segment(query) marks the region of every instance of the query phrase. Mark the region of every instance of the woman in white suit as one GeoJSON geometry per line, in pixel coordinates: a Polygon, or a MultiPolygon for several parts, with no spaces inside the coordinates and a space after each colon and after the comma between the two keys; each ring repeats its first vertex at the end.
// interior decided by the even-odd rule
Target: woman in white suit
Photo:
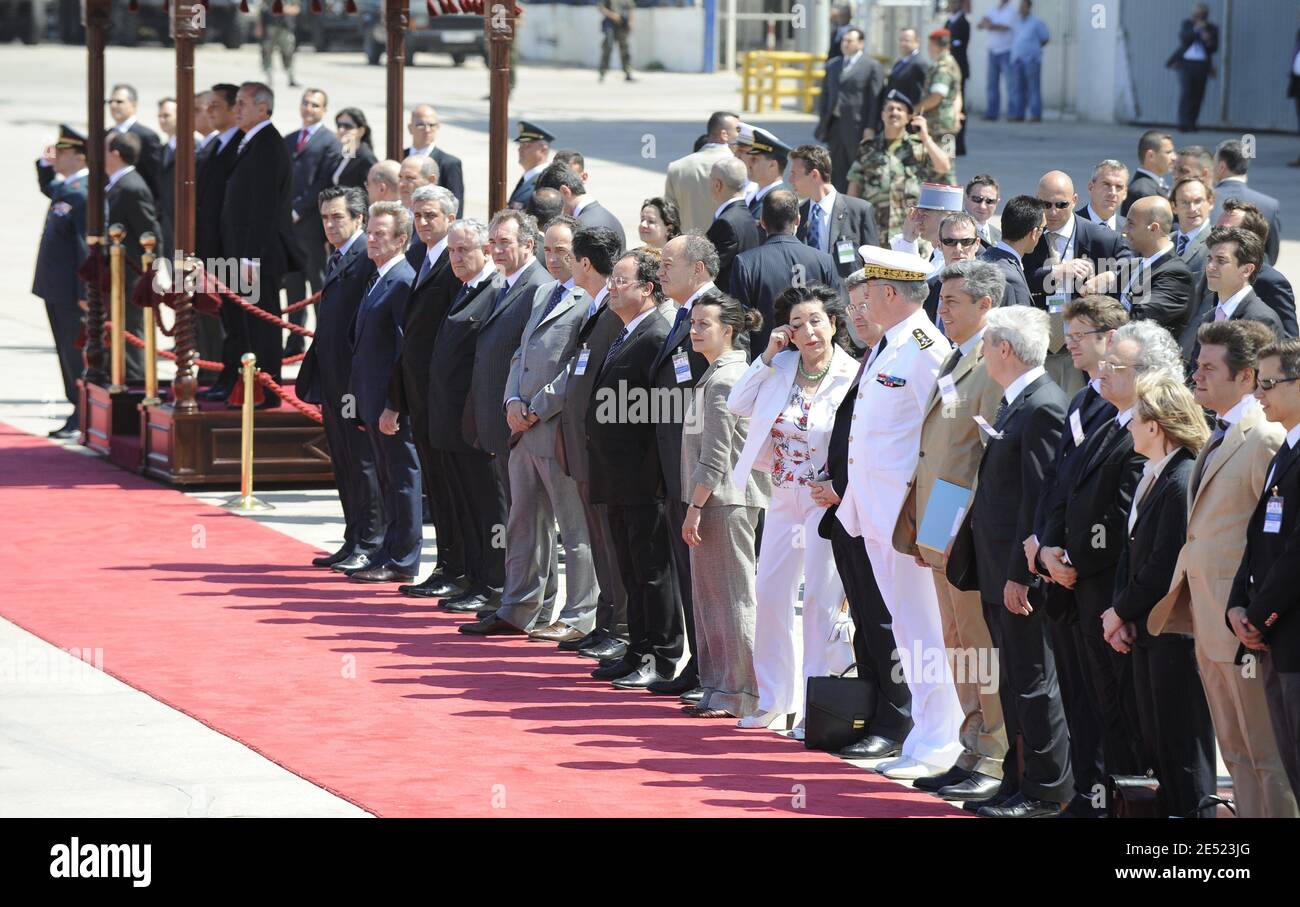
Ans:
{"type": "Polygon", "coordinates": [[[763,527],[756,579],[757,593],[754,644],[754,666],[759,692],[758,711],[737,722],[744,728],[768,727],[803,713],[805,678],[842,671],[852,663],[851,621],[844,607],[844,593],[828,540],[821,539],[817,528],[825,509],[813,502],[809,485],[822,477],[836,412],[860,364],[847,353],[847,328],[839,292],[819,284],[789,288],[773,302],[775,327],[766,348],[734,386],[727,401],[732,414],[749,418],[749,433],[734,470],[733,484],[744,488],[751,470],[771,476],[772,492],[763,527]],[[804,585],[802,660],[795,645],[794,610],[801,580],[804,585]]]}

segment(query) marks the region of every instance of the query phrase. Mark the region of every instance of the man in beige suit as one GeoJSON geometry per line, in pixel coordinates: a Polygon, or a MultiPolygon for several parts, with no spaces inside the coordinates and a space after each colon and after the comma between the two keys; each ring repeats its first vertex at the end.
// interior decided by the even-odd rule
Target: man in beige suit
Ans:
{"type": "Polygon", "coordinates": [[[942,622],[943,634],[964,718],[959,736],[963,751],[950,770],[916,780],[915,786],[951,800],[982,800],[992,796],[1000,785],[1003,759],[1008,746],[997,689],[994,650],[978,590],[965,593],[954,588],[944,575],[948,553],[917,545],[917,531],[938,479],[973,489],[983,449],[983,435],[974,418],[977,414],[994,424],[1003,389],[987,375],[983,362],[982,340],[988,311],[1002,303],[1006,279],[996,264],[975,260],[950,263],[940,274],[941,284],[938,312],[947,338],[956,345],[941,367],[938,384],[928,398],[921,435],[920,459],[891,541],[897,551],[917,557],[918,564],[932,568],[942,622]],[[992,676],[978,676],[978,668],[989,669],[992,676]]]}
{"type": "Polygon", "coordinates": [[[1253,394],[1260,348],[1273,342],[1273,333],[1266,325],[1246,319],[1206,323],[1198,332],[1200,347],[1194,379],[1196,401],[1217,416],[1216,430],[1196,461],[1188,496],[1189,514],[1186,542],[1179,555],[1170,591],[1149,614],[1148,627],[1152,633],[1191,633],[1195,638],[1197,660],[1222,757],[1231,775],[1240,817],[1297,817],[1297,807],[1277,747],[1265,697],[1266,676],[1272,668],[1265,653],[1246,666],[1233,664],[1239,643],[1223,619],[1224,609],[1245,545],[1247,523],[1260,496],[1271,461],[1286,436],[1281,425],[1267,421],[1253,394]]]}
{"type": "Polygon", "coordinates": [[[703,233],[711,224],[716,206],[711,195],[711,173],[714,163],[734,156],[728,144],[737,137],[739,120],[737,113],[719,111],[712,114],[707,124],[707,142],[698,151],[672,162],[668,167],[664,197],[675,204],[679,212],[683,234],[693,230],[703,233]]]}

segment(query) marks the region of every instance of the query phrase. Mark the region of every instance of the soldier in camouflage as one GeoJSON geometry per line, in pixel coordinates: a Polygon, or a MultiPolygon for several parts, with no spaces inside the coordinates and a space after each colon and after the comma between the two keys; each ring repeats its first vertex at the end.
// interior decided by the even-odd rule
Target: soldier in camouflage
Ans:
{"type": "MultiPolygon", "coordinates": [[[[956,135],[960,130],[963,113],[962,78],[959,65],[950,51],[950,35],[946,29],[938,29],[930,34],[929,49],[930,59],[934,61],[928,71],[924,95],[917,106],[917,111],[924,114],[930,133],[950,157],[954,157],[956,135]]],[[[950,170],[940,182],[949,185],[957,185],[954,173],[950,170]]]]}
{"type": "Polygon", "coordinates": [[[865,200],[873,205],[876,222],[884,236],[892,236],[902,232],[909,209],[918,202],[922,182],[948,183],[952,160],[930,135],[925,117],[915,114],[910,98],[892,89],[886,97],[882,112],[883,131],[872,139],[864,140],[859,147],[857,162],[850,168],[848,194],[865,200]]]}
{"type": "Polygon", "coordinates": [[[627,81],[635,81],[632,72],[630,54],[628,42],[635,6],[634,0],[600,0],[596,8],[602,17],[603,38],[599,68],[599,77],[602,82],[608,69],[613,45],[617,41],[620,61],[627,81]]]}

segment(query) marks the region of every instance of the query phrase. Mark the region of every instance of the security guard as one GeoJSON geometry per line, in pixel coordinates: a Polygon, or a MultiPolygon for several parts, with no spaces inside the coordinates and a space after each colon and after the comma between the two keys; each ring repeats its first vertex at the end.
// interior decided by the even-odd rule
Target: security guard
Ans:
{"type": "MultiPolygon", "coordinates": [[[[956,144],[955,137],[960,129],[959,115],[963,99],[962,90],[963,84],[960,66],[950,50],[951,36],[947,29],[938,29],[930,34],[930,57],[933,61],[928,70],[924,94],[917,108],[926,118],[929,132],[951,156],[955,154],[956,144]]],[[[950,169],[944,176],[943,182],[949,185],[957,186],[954,170],[950,169]]]]}
{"type": "Polygon", "coordinates": [[[789,155],[793,149],[768,130],[754,127],[747,136],[748,142],[744,158],[750,179],[756,184],[756,190],[746,203],[755,220],[761,220],[762,201],[771,191],[779,189],[793,191],[793,187],[784,181],[784,175],[789,155]]]}
{"type": "Polygon", "coordinates": [[[629,82],[635,81],[632,72],[628,38],[630,33],[635,7],[635,0],[599,0],[597,10],[602,17],[603,38],[599,71],[599,79],[603,81],[608,70],[613,44],[617,40],[620,60],[625,76],[625,80],[629,82]]]}
{"type": "Polygon", "coordinates": [[[292,0],[283,4],[281,13],[275,13],[271,3],[262,2],[256,26],[256,36],[260,39],[261,59],[266,84],[272,85],[272,65],[274,53],[278,52],[290,87],[298,87],[294,72],[294,57],[296,50],[295,28],[302,7],[292,0]]]}
{"type": "Polygon", "coordinates": [[[508,207],[518,210],[525,210],[532,197],[537,178],[548,165],[550,158],[551,143],[555,141],[555,136],[538,126],[527,121],[520,120],[517,124],[518,133],[514,141],[517,146],[517,161],[524,172],[514,188],[508,202],[508,207]]]}
{"type": "Polygon", "coordinates": [[[42,192],[51,199],[39,247],[32,292],[44,300],[60,366],[66,397],[75,408],[62,427],[50,433],[53,438],[69,439],[79,435],[76,382],[83,369],[83,357],[76,345],[82,318],[80,304],[86,293],[77,273],[89,250],[85,239],[88,172],[86,161],[85,136],[66,125],[61,125],[59,137],[54,145],[47,147],[37,165],[38,182],[42,192]]]}
{"type": "Polygon", "coordinates": [[[890,614],[901,667],[911,693],[913,728],[903,743],[901,758],[879,766],[877,770],[893,779],[913,780],[948,770],[962,753],[958,735],[964,716],[947,666],[939,607],[930,569],[893,549],[893,532],[920,454],[920,441],[928,400],[952,347],[922,310],[928,294],[927,264],[916,255],[865,245],[859,251],[865,263],[867,318],[884,329],[884,338],[869,355],[862,374],[848,448],[848,482],[836,514],[849,535],[862,536],[875,578],[890,614]]]}

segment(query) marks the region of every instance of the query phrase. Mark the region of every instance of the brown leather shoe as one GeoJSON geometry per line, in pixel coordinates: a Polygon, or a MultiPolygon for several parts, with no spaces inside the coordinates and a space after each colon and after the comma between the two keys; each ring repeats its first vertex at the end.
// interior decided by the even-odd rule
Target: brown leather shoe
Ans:
{"type": "Polygon", "coordinates": [[[412,575],[401,573],[385,565],[381,565],[352,573],[348,578],[353,582],[377,584],[378,583],[411,583],[416,578],[412,575]]]}
{"type": "Polygon", "coordinates": [[[558,643],[583,638],[584,634],[576,629],[562,622],[557,621],[547,627],[529,632],[529,637],[536,640],[558,643]]]}

